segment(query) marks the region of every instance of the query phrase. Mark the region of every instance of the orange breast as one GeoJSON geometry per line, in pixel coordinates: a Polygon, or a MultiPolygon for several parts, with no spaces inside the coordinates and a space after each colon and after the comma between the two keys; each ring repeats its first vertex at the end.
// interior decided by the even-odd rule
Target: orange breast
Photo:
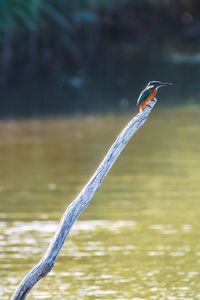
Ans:
{"type": "Polygon", "coordinates": [[[147,98],[139,105],[139,107],[141,110],[145,110],[144,109],[148,103],[150,103],[157,94],[157,90],[156,89],[152,89],[154,90],[151,90],[151,92],[147,98]]]}

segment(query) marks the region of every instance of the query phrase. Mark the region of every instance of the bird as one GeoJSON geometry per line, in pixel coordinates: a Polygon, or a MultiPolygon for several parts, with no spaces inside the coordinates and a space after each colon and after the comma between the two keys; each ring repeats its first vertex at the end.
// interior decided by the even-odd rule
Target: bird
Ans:
{"type": "Polygon", "coordinates": [[[159,81],[150,81],[145,88],[140,94],[137,100],[137,105],[139,108],[141,113],[149,103],[154,99],[157,94],[158,88],[162,87],[163,86],[167,86],[172,85],[172,83],[168,83],[159,81]]]}

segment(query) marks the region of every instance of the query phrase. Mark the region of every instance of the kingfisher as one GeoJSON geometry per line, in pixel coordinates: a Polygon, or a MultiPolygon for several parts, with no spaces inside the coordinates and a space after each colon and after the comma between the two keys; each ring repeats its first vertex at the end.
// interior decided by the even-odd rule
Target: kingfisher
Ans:
{"type": "Polygon", "coordinates": [[[138,98],[137,103],[138,108],[139,106],[140,112],[143,111],[146,106],[154,99],[157,94],[158,88],[162,87],[163,86],[168,86],[173,84],[171,83],[169,83],[157,81],[150,81],[145,88],[141,93],[138,98]]]}

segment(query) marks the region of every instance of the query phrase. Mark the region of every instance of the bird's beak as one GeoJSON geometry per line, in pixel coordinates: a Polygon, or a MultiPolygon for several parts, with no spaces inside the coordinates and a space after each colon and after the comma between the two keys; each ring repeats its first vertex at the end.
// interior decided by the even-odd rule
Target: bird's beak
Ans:
{"type": "Polygon", "coordinates": [[[173,84],[171,83],[161,82],[160,85],[161,86],[169,86],[173,84]]]}

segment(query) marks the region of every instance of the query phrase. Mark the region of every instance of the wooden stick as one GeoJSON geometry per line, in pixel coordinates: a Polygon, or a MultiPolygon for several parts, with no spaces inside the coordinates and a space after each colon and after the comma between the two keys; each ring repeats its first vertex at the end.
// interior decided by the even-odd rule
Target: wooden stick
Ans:
{"type": "Polygon", "coordinates": [[[154,98],[148,106],[141,112],[136,115],[128,124],[117,138],[111,147],[103,160],[99,166],[94,174],[79,194],[66,210],[63,216],[57,229],[54,237],[42,259],[41,259],[37,265],[32,268],[24,278],[20,284],[17,288],[11,299],[12,300],[20,300],[25,299],[27,295],[33,287],[40,279],[48,274],[52,269],[60,251],[70,231],[72,226],[81,213],[86,209],[95,193],[100,186],[103,180],[111,168],[126,145],[134,134],[146,121],[157,100],[154,98]]]}

